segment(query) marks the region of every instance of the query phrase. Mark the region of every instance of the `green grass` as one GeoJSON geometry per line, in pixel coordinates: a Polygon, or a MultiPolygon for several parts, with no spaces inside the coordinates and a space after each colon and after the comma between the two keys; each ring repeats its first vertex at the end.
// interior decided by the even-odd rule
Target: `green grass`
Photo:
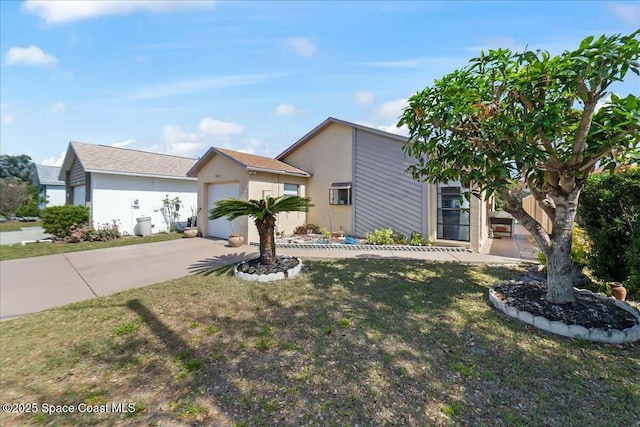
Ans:
{"type": "Polygon", "coordinates": [[[19,231],[23,228],[32,227],[40,227],[42,222],[38,221],[21,222],[17,221],[11,221],[7,222],[0,223],[0,232],[19,231]]]}
{"type": "Polygon", "coordinates": [[[0,260],[7,260],[41,256],[98,249],[164,241],[178,239],[184,236],[180,233],[166,233],[143,237],[130,236],[111,241],[103,242],[90,242],[68,243],[61,242],[47,243],[38,243],[28,244],[24,246],[20,244],[0,246],[0,260]]]}
{"type": "Polygon", "coordinates": [[[516,272],[507,268],[408,261],[347,259],[331,261],[305,261],[306,270],[297,278],[273,283],[242,282],[226,274],[188,277],[83,302],[0,323],[0,401],[5,402],[30,402],[60,404],[132,402],[135,412],[100,414],[75,413],[46,416],[39,414],[0,414],[0,425],[214,425],[218,426],[379,425],[512,425],[535,426],[636,425],[640,415],[640,345],[611,346],[552,336],[494,311],[488,302],[487,289],[494,281],[513,277],[516,272]]]}

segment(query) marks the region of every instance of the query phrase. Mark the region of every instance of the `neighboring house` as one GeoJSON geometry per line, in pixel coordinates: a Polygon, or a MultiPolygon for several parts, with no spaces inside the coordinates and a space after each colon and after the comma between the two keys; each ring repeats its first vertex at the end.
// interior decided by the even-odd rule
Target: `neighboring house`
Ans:
{"type": "Polygon", "coordinates": [[[151,217],[152,229],[154,233],[168,231],[161,209],[163,199],[167,196],[171,199],[179,197],[183,205],[179,212],[181,221],[185,221],[191,214],[191,210],[197,207],[196,179],[185,176],[187,172],[196,163],[196,159],[86,143],[70,142],[59,176],[66,184],[66,204],[85,205],[90,208],[91,219],[95,226],[109,224],[114,220],[118,221],[122,232],[133,234],[137,219],[141,217],[151,217]]]}
{"type": "Polygon", "coordinates": [[[39,191],[39,199],[40,197],[39,210],[51,206],[65,205],[66,200],[65,182],[59,179],[61,167],[36,164],[36,171],[33,180],[33,184],[39,191]]]}
{"type": "MultiPolygon", "coordinates": [[[[470,203],[460,198],[463,191],[457,183],[431,184],[415,181],[405,171],[412,162],[401,148],[408,138],[333,118],[328,118],[274,159],[212,147],[186,175],[198,178],[198,205],[201,209],[198,225],[203,235],[226,238],[231,227],[224,220],[208,221],[206,216],[216,201],[224,198],[259,199],[268,194],[275,196],[293,194],[310,197],[315,206],[306,213],[286,213],[278,217],[278,230],[290,234],[297,225],[308,223],[360,237],[376,228],[393,228],[408,237],[414,231],[440,245],[459,245],[478,249],[489,234],[487,204],[472,196],[470,203]]],[[[251,222],[243,218],[238,224],[239,231],[244,232],[249,242],[258,241],[257,231],[251,222]]]]}

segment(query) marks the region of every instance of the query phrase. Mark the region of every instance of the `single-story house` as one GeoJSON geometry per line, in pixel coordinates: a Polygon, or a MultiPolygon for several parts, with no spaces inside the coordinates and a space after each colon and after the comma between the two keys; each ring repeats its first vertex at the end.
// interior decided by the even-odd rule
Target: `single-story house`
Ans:
{"type": "Polygon", "coordinates": [[[179,221],[185,221],[195,211],[197,204],[197,183],[195,178],[187,177],[186,173],[195,165],[196,159],[101,145],[76,142],[70,142],[58,177],[65,182],[66,192],[66,204],[85,205],[90,208],[90,215],[94,225],[110,224],[114,220],[120,223],[120,232],[133,234],[138,218],[150,217],[153,233],[167,231],[167,224],[161,210],[165,197],[181,199],[182,206],[179,212],[179,221]]]}
{"type": "MultiPolygon", "coordinates": [[[[291,234],[297,225],[307,223],[359,237],[378,228],[392,228],[407,236],[416,232],[440,245],[467,246],[477,251],[489,234],[488,204],[474,197],[469,202],[460,198],[463,190],[457,183],[432,184],[414,181],[405,171],[412,162],[401,148],[408,138],[330,117],[297,141],[274,159],[218,148],[210,148],[186,174],[198,179],[198,206],[202,208],[199,215],[198,226],[204,236],[226,238],[230,231],[229,223],[223,219],[208,221],[207,216],[216,201],[230,197],[246,200],[262,198],[266,196],[297,195],[310,197],[315,206],[307,212],[281,214],[278,219],[278,231],[291,234]]],[[[235,227],[246,235],[248,242],[258,242],[258,234],[252,221],[242,218],[235,227]]]]}
{"type": "Polygon", "coordinates": [[[59,179],[61,167],[36,164],[36,168],[33,180],[33,184],[39,191],[39,199],[40,197],[39,208],[42,209],[51,206],[55,206],[64,205],[66,201],[65,181],[59,179]]]}

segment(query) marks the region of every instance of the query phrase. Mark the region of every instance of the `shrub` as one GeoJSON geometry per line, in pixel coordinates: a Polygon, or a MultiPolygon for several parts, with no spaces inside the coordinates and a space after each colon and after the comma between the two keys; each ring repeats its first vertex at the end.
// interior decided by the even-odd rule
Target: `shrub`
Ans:
{"type": "Polygon", "coordinates": [[[114,219],[111,224],[106,223],[96,228],[88,224],[84,224],[78,227],[76,224],[72,225],[70,230],[70,234],[67,238],[67,241],[71,243],[76,243],[82,241],[106,241],[115,240],[122,237],[117,223],[114,219]]]}
{"type": "Polygon", "coordinates": [[[297,226],[294,230],[294,234],[299,235],[305,235],[309,233],[320,234],[320,228],[317,226],[313,224],[302,224],[304,225],[297,226]]]}
{"type": "Polygon", "coordinates": [[[592,242],[592,250],[588,258],[589,266],[596,277],[603,280],[623,282],[631,294],[640,292],[640,263],[637,249],[640,236],[640,168],[634,168],[618,174],[605,173],[591,176],[583,189],[578,210],[579,220],[592,242]]]}
{"type": "Polygon", "coordinates": [[[374,229],[373,233],[366,232],[364,236],[366,240],[367,240],[369,244],[378,245],[392,245],[394,242],[394,233],[393,229],[389,228],[387,229],[374,229]]]}
{"type": "Polygon", "coordinates": [[[25,205],[24,205],[16,211],[16,217],[38,217],[40,213],[40,211],[37,204],[29,203],[25,205]]]}
{"type": "MultiPolygon", "coordinates": [[[[571,260],[573,265],[580,267],[584,267],[588,265],[590,251],[591,249],[591,242],[585,230],[578,225],[574,224],[573,228],[572,239],[571,260]]],[[[542,252],[538,252],[537,257],[540,264],[546,264],[546,255],[542,252]]]]}
{"type": "Polygon", "coordinates": [[[422,238],[421,233],[414,231],[413,231],[409,239],[409,245],[414,246],[432,246],[433,242],[429,240],[422,238]]]}
{"type": "Polygon", "coordinates": [[[52,234],[57,237],[66,237],[70,235],[72,225],[79,226],[89,223],[89,208],[84,206],[78,206],[67,205],[63,206],[52,206],[41,211],[42,226],[45,232],[52,234]]]}

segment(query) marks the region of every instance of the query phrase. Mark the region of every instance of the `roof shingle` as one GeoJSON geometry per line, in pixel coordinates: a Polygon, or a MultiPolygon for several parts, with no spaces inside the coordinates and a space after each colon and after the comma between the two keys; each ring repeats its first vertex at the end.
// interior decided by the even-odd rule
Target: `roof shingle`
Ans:
{"type": "Polygon", "coordinates": [[[209,162],[214,155],[221,155],[230,159],[246,169],[271,173],[281,174],[296,175],[307,177],[311,175],[305,171],[290,165],[277,159],[245,153],[227,149],[215,147],[211,147],[207,152],[188,173],[188,176],[196,176],[198,172],[205,164],[209,162]]]}
{"type": "Polygon", "coordinates": [[[70,145],[86,172],[120,173],[124,174],[175,177],[182,177],[187,178],[187,173],[197,161],[196,159],[175,156],[101,145],[76,142],[71,142],[70,145]]]}

